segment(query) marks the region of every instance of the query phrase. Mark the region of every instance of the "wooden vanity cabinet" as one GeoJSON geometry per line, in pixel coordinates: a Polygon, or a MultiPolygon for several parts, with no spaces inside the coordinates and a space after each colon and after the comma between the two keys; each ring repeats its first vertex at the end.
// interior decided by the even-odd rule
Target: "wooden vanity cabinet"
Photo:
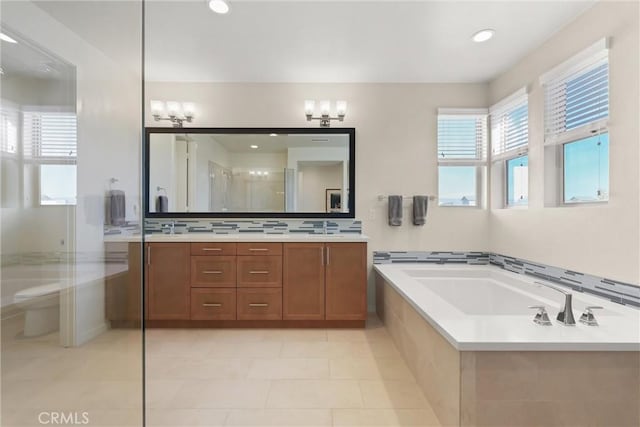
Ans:
{"type": "Polygon", "coordinates": [[[324,243],[285,243],[284,247],[283,266],[283,320],[325,320],[325,276],[324,243]]]}
{"type": "Polygon", "coordinates": [[[147,279],[146,288],[148,316],[148,320],[185,320],[190,319],[190,278],[191,252],[189,243],[148,243],[147,248],[147,279]]]}
{"type": "Polygon", "coordinates": [[[105,278],[105,315],[113,328],[139,328],[142,321],[141,311],[142,285],[142,244],[138,242],[107,242],[105,246],[105,252],[108,262],[126,263],[127,267],[124,272],[105,278]]]}
{"type": "Polygon", "coordinates": [[[366,320],[367,313],[366,290],[366,243],[284,243],[283,300],[283,320],[366,320]]]}

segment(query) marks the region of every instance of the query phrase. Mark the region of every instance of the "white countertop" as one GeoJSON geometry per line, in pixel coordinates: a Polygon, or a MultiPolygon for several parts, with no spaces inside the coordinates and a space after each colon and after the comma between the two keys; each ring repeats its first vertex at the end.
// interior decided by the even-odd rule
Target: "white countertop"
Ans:
{"type": "MultiPolygon", "coordinates": [[[[157,233],[145,235],[144,242],[293,242],[368,242],[367,235],[354,233],[328,234],[289,233],[283,234],[251,233],[223,234],[219,234],[203,232],[193,232],[195,233],[173,234],[163,234],[157,233]]],[[[104,235],[104,242],[141,242],[143,236],[139,235],[114,235],[104,235]]]]}
{"type": "Polygon", "coordinates": [[[506,271],[495,266],[407,264],[378,264],[373,267],[408,303],[458,351],[640,351],[640,310],[622,305],[585,293],[573,292],[573,311],[576,321],[576,326],[565,326],[554,320],[564,301],[564,296],[556,291],[535,285],[539,279],[506,271]],[[519,301],[509,306],[508,313],[492,312],[491,301],[486,299],[486,289],[477,295],[469,295],[467,291],[443,296],[436,291],[437,287],[428,287],[426,280],[447,276],[447,270],[450,275],[468,288],[475,285],[472,272],[486,274],[482,286],[496,286],[506,291],[506,298],[515,291],[515,299],[534,298],[547,307],[552,326],[541,326],[532,322],[535,312],[519,301]],[[578,321],[584,306],[603,306],[602,310],[593,311],[600,326],[588,326],[578,321]],[[478,314],[468,314],[461,310],[476,304],[478,314]]]}

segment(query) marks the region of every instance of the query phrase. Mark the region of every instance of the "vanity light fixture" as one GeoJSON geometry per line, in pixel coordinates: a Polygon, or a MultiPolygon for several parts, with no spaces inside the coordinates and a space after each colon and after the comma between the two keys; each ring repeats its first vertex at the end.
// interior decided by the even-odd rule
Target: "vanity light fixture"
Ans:
{"type": "Polygon", "coordinates": [[[493,37],[495,33],[495,30],[491,29],[484,29],[477,32],[472,36],[472,40],[475,42],[479,43],[487,41],[493,37]]]}
{"type": "Polygon", "coordinates": [[[328,100],[323,100],[319,102],[320,112],[320,117],[314,117],[315,109],[315,100],[305,100],[304,106],[305,114],[307,121],[318,120],[320,121],[320,127],[330,127],[330,122],[333,120],[343,121],[346,114],[347,105],[346,101],[342,100],[336,101],[336,117],[331,117],[331,102],[328,100]]]}
{"type": "Polygon", "coordinates": [[[191,123],[195,116],[195,105],[190,102],[185,102],[181,103],[173,101],[167,101],[167,102],[156,100],[151,100],[150,105],[152,114],[156,122],[157,121],[167,120],[172,123],[173,127],[179,128],[183,127],[183,123],[186,122],[191,123]],[[166,110],[167,117],[162,117],[166,110]]]}
{"type": "Polygon", "coordinates": [[[229,5],[226,0],[211,0],[207,2],[209,7],[213,12],[220,14],[224,14],[228,13],[230,9],[229,5]]]}
{"type": "Polygon", "coordinates": [[[9,36],[4,33],[0,33],[0,40],[10,43],[16,44],[17,42],[16,40],[9,36]]]}

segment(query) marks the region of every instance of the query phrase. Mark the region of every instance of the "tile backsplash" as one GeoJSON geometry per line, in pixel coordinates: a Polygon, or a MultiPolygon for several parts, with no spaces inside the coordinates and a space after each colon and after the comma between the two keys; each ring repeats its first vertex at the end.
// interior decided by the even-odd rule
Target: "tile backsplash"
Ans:
{"type": "Polygon", "coordinates": [[[166,226],[175,221],[175,233],[180,234],[195,232],[207,232],[218,234],[257,233],[274,234],[300,233],[311,234],[338,234],[349,233],[362,234],[362,224],[360,220],[344,219],[328,220],[268,219],[232,219],[228,220],[210,219],[166,219],[145,219],[145,233],[161,233],[166,230],[166,226]]]}
{"type": "Polygon", "coordinates": [[[445,252],[423,251],[375,251],[373,255],[373,264],[406,263],[420,263],[443,264],[453,263],[460,264],[473,264],[477,265],[488,264],[494,265],[509,271],[536,277],[571,288],[575,291],[588,293],[602,297],[617,303],[640,308],[640,286],[632,284],[573,271],[561,268],[494,253],[484,252],[445,252]]]}

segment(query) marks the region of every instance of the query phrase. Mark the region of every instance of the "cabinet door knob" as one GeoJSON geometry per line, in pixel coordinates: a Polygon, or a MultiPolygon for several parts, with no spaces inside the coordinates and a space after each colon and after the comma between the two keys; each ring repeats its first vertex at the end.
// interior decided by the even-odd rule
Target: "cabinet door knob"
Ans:
{"type": "Polygon", "coordinates": [[[250,303],[249,306],[252,307],[268,307],[268,304],[266,303],[250,303]]]}
{"type": "Polygon", "coordinates": [[[219,303],[203,303],[202,305],[205,307],[220,307],[223,305],[219,303]]]}

